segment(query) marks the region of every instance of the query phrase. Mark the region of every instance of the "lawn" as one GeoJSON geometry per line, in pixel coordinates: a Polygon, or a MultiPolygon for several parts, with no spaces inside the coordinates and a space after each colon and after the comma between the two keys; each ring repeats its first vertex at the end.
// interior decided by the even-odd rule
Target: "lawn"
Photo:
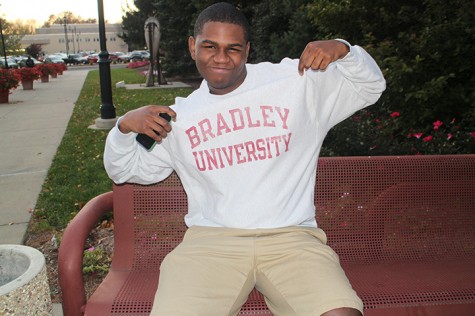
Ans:
{"type": "MultiPolygon", "coordinates": [[[[101,103],[99,73],[97,69],[89,72],[84,84],[63,138],[50,168],[37,202],[32,223],[29,230],[50,230],[55,231],[63,229],[67,224],[88,200],[101,193],[111,190],[111,183],[103,167],[103,154],[104,144],[108,131],[88,129],[100,115],[100,107],[101,103]]],[[[123,80],[127,83],[144,83],[145,79],[137,70],[124,68],[125,69],[111,69],[113,101],[117,117],[132,109],[149,104],[173,105],[176,96],[186,96],[191,93],[192,88],[180,88],[130,90],[115,87],[115,83],[123,80]]]]}

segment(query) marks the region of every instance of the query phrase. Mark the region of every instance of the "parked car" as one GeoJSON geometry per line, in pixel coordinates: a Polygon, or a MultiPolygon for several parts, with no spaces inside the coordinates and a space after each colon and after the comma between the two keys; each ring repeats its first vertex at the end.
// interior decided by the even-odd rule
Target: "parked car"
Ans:
{"type": "Polygon", "coordinates": [[[145,51],[133,51],[129,54],[130,60],[131,61],[137,61],[148,60],[150,56],[149,52],[145,51]]]}
{"type": "MultiPolygon", "coordinates": [[[[8,65],[9,68],[13,68],[15,69],[19,68],[19,64],[17,63],[15,59],[7,57],[7,61],[8,65]]],[[[5,68],[5,59],[4,57],[0,57],[0,68],[5,68]]]]}
{"type": "Polygon", "coordinates": [[[87,59],[87,63],[92,64],[97,63],[99,58],[98,54],[96,53],[94,54],[89,55],[85,58],[87,59]]]}
{"type": "Polygon", "coordinates": [[[118,56],[118,61],[122,63],[128,63],[131,59],[130,55],[128,54],[130,53],[124,54],[126,53],[122,53],[122,54],[118,56]]]}
{"type": "Polygon", "coordinates": [[[119,63],[124,62],[124,60],[120,58],[126,55],[122,52],[111,52],[110,54],[110,58],[113,63],[119,63]]]}
{"type": "Polygon", "coordinates": [[[53,63],[58,64],[65,63],[65,62],[60,56],[56,55],[47,55],[46,57],[45,55],[43,62],[46,63],[53,63]]]}
{"type": "Polygon", "coordinates": [[[64,62],[69,65],[71,64],[72,65],[85,64],[87,61],[87,59],[80,54],[71,54],[64,58],[63,56],[63,58],[64,62]]]}
{"type": "Polygon", "coordinates": [[[116,62],[122,63],[120,62],[125,62],[124,56],[126,56],[127,55],[122,52],[114,52],[110,53],[110,58],[113,63],[118,63],[116,62]]]}

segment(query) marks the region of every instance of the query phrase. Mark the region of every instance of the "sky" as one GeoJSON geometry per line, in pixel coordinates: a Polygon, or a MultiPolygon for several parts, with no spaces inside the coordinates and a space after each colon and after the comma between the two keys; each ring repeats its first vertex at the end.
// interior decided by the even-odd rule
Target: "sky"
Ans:
{"type": "MultiPolygon", "coordinates": [[[[18,19],[25,20],[33,19],[37,21],[37,25],[42,25],[52,14],[57,15],[65,11],[70,11],[76,15],[85,19],[90,18],[98,19],[98,0],[22,0],[18,1],[14,0],[0,0],[0,16],[4,17],[7,21],[14,21],[18,19]]],[[[107,21],[112,23],[121,21],[122,11],[122,7],[126,8],[127,3],[133,4],[133,0],[103,0],[104,10],[104,16],[107,21]]]]}

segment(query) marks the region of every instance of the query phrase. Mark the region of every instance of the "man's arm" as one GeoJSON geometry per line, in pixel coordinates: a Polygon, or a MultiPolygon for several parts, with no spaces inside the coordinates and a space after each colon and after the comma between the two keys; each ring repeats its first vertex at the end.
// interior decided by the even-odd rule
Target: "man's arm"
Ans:
{"type": "Polygon", "coordinates": [[[136,133],[141,133],[149,135],[155,140],[159,142],[166,137],[172,128],[168,121],[158,115],[161,113],[166,113],[175,119],[176,114],[172,109],[167,106],[146,106],[144,107],[130,111],[120,118],[117,126],[112,129],[109,133],[106,141],[104,153],[104,164],[106,171],[111,179],[117,183],[131,182],[143,184],[150,184],[163,180],[173,171],[171,167],[171,159],[168,151],[164,148],[151,152],[147,152],[140,146],[136,140],[136,133]]]}
{"type": "Polygon", "coordinates": [[[318,120],[329,129],[355,112],[376,102],[386,87],[384,76],[373,58],[362,48],[358,46],[353,46],[341,39],[326,41],[318,41],[309,43],[304,50],[298,65],[298,69],[301,74],[306,70],[313,70],[304,74],[319,79],[311,82],[315,85],[315,103],[317,107],[318,120]]]}

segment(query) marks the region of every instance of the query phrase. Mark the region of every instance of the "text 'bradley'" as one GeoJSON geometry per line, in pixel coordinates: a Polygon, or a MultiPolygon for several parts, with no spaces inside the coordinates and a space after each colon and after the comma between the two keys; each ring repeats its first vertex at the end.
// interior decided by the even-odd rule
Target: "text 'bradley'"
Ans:
{"type": "Polygon", "coordinates": [[[207,141],[225,134],[231,133],[248,128],[266,127],[273,128],[280,128],[286,130],[288,129],[287,121],[289,114],[289,109],[275,106],[260,105],[257,111],[252,112],[250,107],[232,109],[226,112],[216,114],[216,117],[206,118],[198,122],[197,125],[192,126],[185,131],[187,135],[192,149],[207,141]]]}

